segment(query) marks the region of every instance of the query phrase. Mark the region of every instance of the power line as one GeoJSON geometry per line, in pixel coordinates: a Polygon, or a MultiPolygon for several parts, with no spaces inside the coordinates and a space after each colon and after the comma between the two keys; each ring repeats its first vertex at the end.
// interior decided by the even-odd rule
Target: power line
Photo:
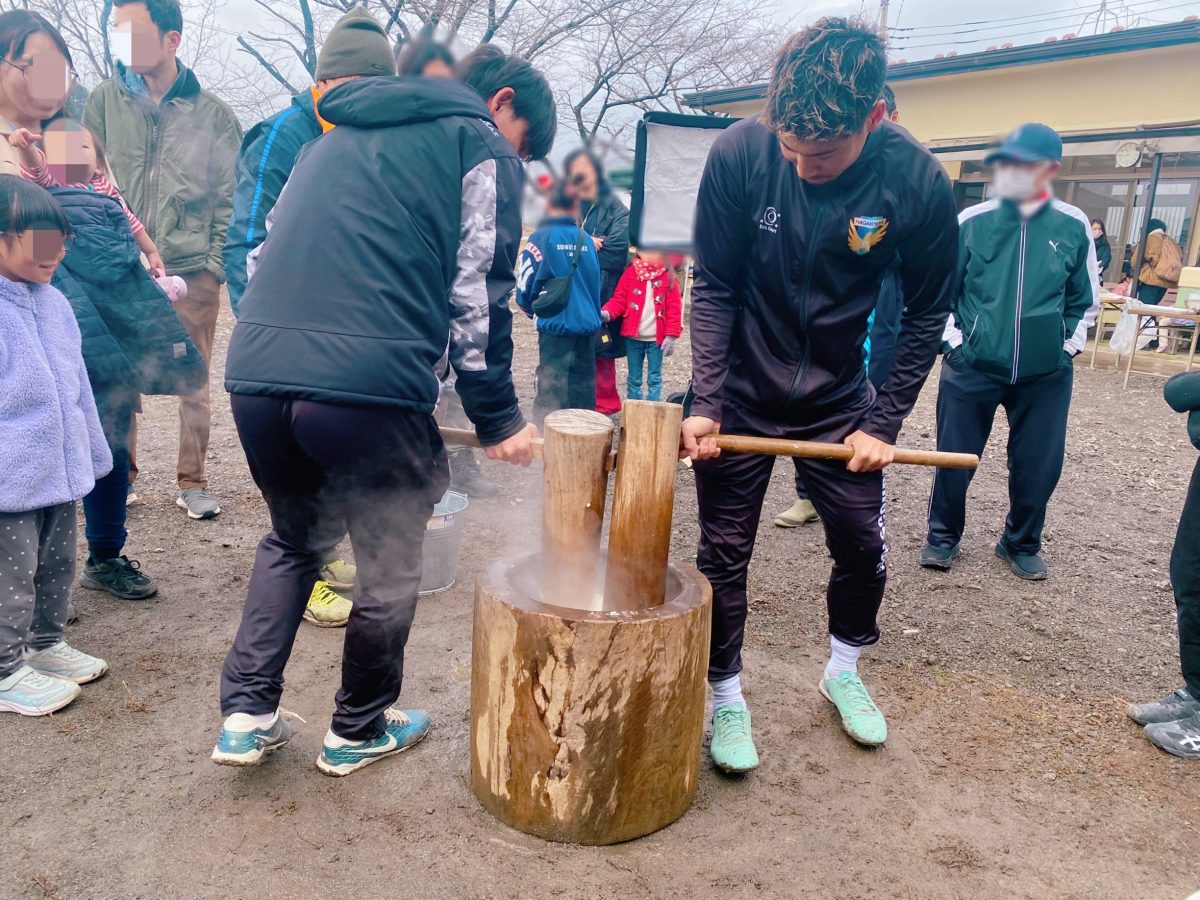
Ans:
{"type": "MultiPolygon", "coordinates": [[[[1046,33],[1044,23],[1030,22],[1017,25],[1040,25],[1035,30],[1012,33],[984,34],[994,29],[971,30],[960,32],[947,32],[944,36],[949,37],[961,34],[973,34],[977,36],[965,40],[947,41],[937,40],[933,43],[912,44],[906,42],[913,40],[938,39],[943,35],[935,34],[922,34],[895,38],[891,43],[898,49],[917,49],[929,47],[950,46],[974,44],[989,40],[1005,40],[1009,38],[1022,37],[1046,33]]],[[[1156,13],[1197,6],[1197,0],[1144,11],[1143,15],[1150,12],[1156,13]]]]}
{"type": "MultiPolygon", "coordinates": [[[[1079,7],[1072,11],[1051,14],[1036,13],[1006,18],[924,26],[915,26],[903,28],[897,27],[890,28],[891,32],[932,32],[937,30],[970,26],[981,26],[976,28],[969,28],[965,31],[955,32],[941,32],[949,34],[969,33],[980,30],[994,30],[991,26],[1013,23],[1020,25],[1029,25],[1061,19],[1074,19],[1082,15],[1089,15],[1098,12],[1098,8],[1079,7]]],[[[1119,4],[1119,11],[1124,12],[1131,12],[1135,7],[1154,6],[1162,0],[1134,0],[1134,2],[1119,4]]]]}

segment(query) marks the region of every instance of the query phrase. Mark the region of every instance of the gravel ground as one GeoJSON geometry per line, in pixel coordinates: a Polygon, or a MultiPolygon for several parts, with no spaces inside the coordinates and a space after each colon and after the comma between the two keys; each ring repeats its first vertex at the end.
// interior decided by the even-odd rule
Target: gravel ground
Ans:
{"type": "MultiPolygon", "coordinates": [[[[1078,368],[1065,475],[1050,512],[1046,556],[1053,578],[1035,586],[1015,581],[991,553],[1005,513],[1004,426],[999,425],[972,492],[964,557],[952,575],[938,577],[917,568],[930,472],[897,468],[889,484],[893,575],[882,614],[884,641],[865,656],[864,675],[889,719],[891,739],[881,752],[852,747],[814,687],[827,647],[823,593],[829,567],[820,526],[785,532],[764,523],[752,575],[746,680],[764,766],[743,780],[705,769],[694,808],[680,822],[649,838],[606,849],[548,844],[497,824],[476,802],[468,782],[469,641],[473,576],[491,560],[537,538],[538,473],[488,469],[505,486],[502,498],[474,504],[456,588],[422,602],[410,644],[404,703],[429,708],[436,728],[420,749],[342,780],[324,779],[313,766],[337,686],[341,633],[304,626],[290,666],[284,705],[306,718],[291,746],[254,771],[218,768],[207,760],[219,722],[216,698],[220,664],[237,625],[255,544],[266,528],[265,509],[248,476],[224,395],[218,389],[210,470],[225,512],[216,522],[190,523],[174,505],[175,404],[149,399],[141,427],[142,505],[131,512],[129,552],[163,585],[158,599],[133,605],[81,590],[72,642],[109,660],[113,671],[52,720],[0,719],[0,796],[7,821],[0,896],[72,898],[395,897],[403,898],[648,897],[1182,897],[1200,886],[1200,767],[1160,754],[1121,713],[1127,700],[1164,694],[1179,682],[1167,561],[1195,452],[1161,398],[1161,380],[1138,376],[1126,392],[1112,370],[1078,368]]],[[[697,531],[691,475],[680,473],[674,556],[691,560],[697,531]]],[[[934,389],[928,388],[904,431],[903,444],[931,448],[934,389]]],[[[529,324],[517,326],[519,380],[524,401],[530,400],[535,341],[529,324]]],[[[779,464],[766,511],[789,504],[790,467],[779,464]]],[[[687,343],[668,365],[668,385],[681,388],[687,375],[687,343]]]]}

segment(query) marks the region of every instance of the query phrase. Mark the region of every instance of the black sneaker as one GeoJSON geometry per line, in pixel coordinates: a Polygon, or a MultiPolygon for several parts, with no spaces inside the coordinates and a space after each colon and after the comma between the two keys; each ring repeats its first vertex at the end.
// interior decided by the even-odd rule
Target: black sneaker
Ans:
{"type": "Polygon", "coordinates": [[[1132,705],[1127,708],[1127,715],[1140,725],[1145,725],[1169,722],[1186,718],[1200,713],[1200,701],[1195,700],[1185,688],[1180,688],[1161,700],[1132,705]]]}
{"type": "Polygon", "coordinates": [[[139,563],[123,556],[98,563],[89,561],[85,566],[84,573],[81,579],[81,586],[88,589],[105,591],[121,599],[130,600],[141,600],[154,596],[158,591],[158,586],[154,581],[140,571],[139,563]]]}
{"type": "Polygon", "coordinates": [[[996,556],[1008,563],[1013,574],[1024,580],[1033,581],[1045,580],[1048,576],[1047,568],[1040,554],[1021,554],[1011,551],[1001,540],[997,545],[995,549],[996,556]]]}
{"type": "Polygon", "coordinates": [[[449,456],[451,479],[451,488],[474,498],[487,498],[497,496],[500,492],[499,485],[485,477],[471,448],[462,448],[449,456]]]}
{"type": "Polygon", "coordinates": [[[1179,757],[1190,759],[1200,759],[1200,711],[1188,717],[1170,722],[1151,723],[1145,727],[1145,734],[1150,741],[1167,752],[1179,757]]]}
{"type": "Polygon", "coordinates": [[[927,544],[920,554],[919,564],[923,568],[941,571],[950,571],[954,561],[961,555],[960,544],[948,549],[927,544]]]}

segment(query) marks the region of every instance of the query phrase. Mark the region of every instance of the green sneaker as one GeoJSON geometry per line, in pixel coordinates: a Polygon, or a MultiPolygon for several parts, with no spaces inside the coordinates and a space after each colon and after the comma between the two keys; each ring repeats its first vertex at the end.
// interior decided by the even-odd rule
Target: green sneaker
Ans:
{"type": "Polygon", "coordinates": [[[843,728],[852,739],[865,746],[878,746],[885,743],[887,736],[886,722],[881,712],[872,700],[858,675],[843,671],[833,678],[823,677],[819,684],[820,693],[836,706],[842,719],[843,728]]]}
{"type": "Polygon", "coordinates": [[[714,764],[721,770],[728,773],[745,773],[759,767],[759,758],[751,734],[751,717],[747,708],[743,705],[717,708],[712,719],[713,730],[710,751],[714,764]]]}

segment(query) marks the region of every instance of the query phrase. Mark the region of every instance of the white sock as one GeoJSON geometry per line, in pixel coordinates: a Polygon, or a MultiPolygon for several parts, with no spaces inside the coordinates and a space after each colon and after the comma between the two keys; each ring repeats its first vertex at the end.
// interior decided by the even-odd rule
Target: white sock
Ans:
{"type": "Polygon", "coordinates": [[[356,746],[365,743],[364,741],[348,739],[336,735],[330,728],[327,732],[324,739],[324,746],[333,749],[348,746],[356,746]]]}
{"type": "Polygon", "coordinates": [[[831,678],[843,673],[857,674],[857,665],[862,648],[844,643],[831,635],[830,639],[831,651],[831,657],[825,669],[825,677],[831,678]]]}
{"type": "Polygon", "coordinates": [[[738,706],[746,707],[740,683],[740,675],[735,675],[719,681],[709,681],[712,692],[714,710],[725,707],[738,706]]]}
{"type": "Polygon", "coordinates": [[[278,715],[278,711],[269,714],[253,715],[242,713],[235,713],[227,717],[224,724],[225,730],[240,732],[248,732],[258,728],[267,728],[273,725],[278,715]]]}

